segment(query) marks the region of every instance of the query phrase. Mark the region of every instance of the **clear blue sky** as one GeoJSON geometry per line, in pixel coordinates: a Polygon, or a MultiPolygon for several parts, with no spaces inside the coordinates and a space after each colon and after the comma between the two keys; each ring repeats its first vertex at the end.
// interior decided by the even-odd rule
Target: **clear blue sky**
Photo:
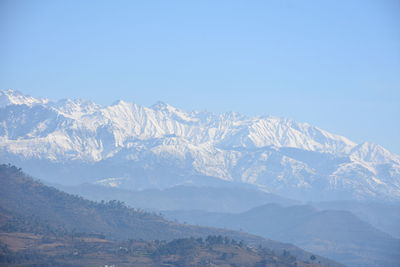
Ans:
{"type": "Polygon", "coordinates": [[[203,109],[215,112],[236,111],[249,115],[277,115],[307,122],[350,138],[357,142],[368,141],[378,143],[395,152],[400,152],[400,0],[364,0],[300,1],[296,0],[252,1],[163,1],[90,1],[56,0],[42,1],[0,0],[0,89],[14,88],[28,94],[56,99],[65,98],[84,98],[108,105],[118,98],[144,105],[151,105],[159,99],[186,110],[203,109]]]}

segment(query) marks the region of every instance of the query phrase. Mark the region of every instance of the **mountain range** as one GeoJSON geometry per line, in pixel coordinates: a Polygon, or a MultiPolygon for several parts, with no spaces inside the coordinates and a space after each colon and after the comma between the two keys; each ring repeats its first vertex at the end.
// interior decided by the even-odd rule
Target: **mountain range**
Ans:
{"type": "Polygon", "coordinates": [[[269,116],[249,117],[236,113],[213,114],[205,111],[184,111],[160,101],[151,107],[120,101],[108,106],[102,106],[89,101],[67,99],[56,101],[28,96],[13,90],[2,90],[0,94],[0,155],[2,163],[10,163],[20,166],[33,175],[47,181],[67,185],[74,185],[86,182],[124,189],[135,190],[152,188],[163,189],[179,185],[210,185],[227,184],[250,185],[261,190],[291,198],[310,201],[367,199],[400,201],[400,157],[378,145],[366,142],[358,144],[345,137],[334,134],[306,123],[297,122],[290,119],[269,116]]]}

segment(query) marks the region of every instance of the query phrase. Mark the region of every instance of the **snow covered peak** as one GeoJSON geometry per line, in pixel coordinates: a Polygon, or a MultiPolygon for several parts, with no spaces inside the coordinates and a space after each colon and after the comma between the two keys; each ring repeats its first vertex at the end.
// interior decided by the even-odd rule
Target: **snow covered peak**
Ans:
{"type": "Polygon", "coordinates": [[[78,126],[93,131],[100,127],[111,127],[112,134],[120,147],[126,140],[138,138],[143,140],[151,138],[158,138],[165,135],[174,135],[187,140],[196,144],[209,143],[226,148],[231,148],[289,147],[321,152],[332,153],[339,155],[346,155],[351,152],[353,158],[368,161],[393,161],[393,157],[390,152],[378,146],[366,143],[359,145],[344,137],[333,134],[306,123],[299,123],[290,119],[270,116],[256,117],[247,117],[235,112],[228,112],[220,115],[216,115],[208,112],[186,112],[171,105],[160,101],[148,108],[121,100],[114,102],[111,106],[102,107],[92,102],[79,99],[64,99],[57,102],[50,102],[46,99],[37,99],[12,90],[0,91],[0,106],[24,104],[30,106],[42,104],[46,108],[56,112],[66,118],[73,119],[78,126]]]}
{"type": "Polygon", "coordinates": [[[173,110],[177,109],[172,106],[162,101],[157,101],[156,103],[150,106],[151,109],[156,110],[164,111],[169,110],[173,110]]]}
{"type": "Polygon", "coordinates": [[[66,117],[72,118],[74,119],[78,119],[83,116],[86,115],[93,113],[101,108],[101,107],[93,102],[85,100],[79,99],[73,99],[75,100],[67,99],[62,99],[55,103],[51,103],[51,106],[57,111],[66,117]]]}
{"type": "MultiPolygon", "coordinates": [[[[96,172],[99,167],[103,171],[98,172],[99,178],[122,177],[134,177],[136,172],[148,176],[150,185],[170,184],[203,175],[230,181],[251,183],[261,188],[279,193],[286,188],[298,192],[300,197],[305,192],[312,192],[312,195],[325,193],[320,186],[325,186],[324,190],[367,197],[381,194],[400,199],[400,157],[375,144],[365,143],[358,145],[345,137],[336,135],[306,123],[300,123],[290,119],[270,116],[247,117],[235,112],[229,112],[217,115],[209,112],[199,111],[186,112],[163,102],[159,102],[149,108],[120,100],[108,106],[103,107],[89,101],[64,99],[57,102],[50,102],[45,99],[38,99],[10,90],[0,91],[0,158],[9,163],[20,158],[18,165],[37,160],[52,164],[82,164],[96,172]],[[170,173],[171,177],[164,181],[165,173],[170,173]],[[316,189],[312,191],[301,191],[311,189],[314,184],[316,189]]],[[[51,167],[44,170],[57,170],[61,168],[51,167]]],[[[47,174],[57,178],[60,173],[47,174]]],[[[121,180],[106,180],[117,183],[121,180]]]]}
{"type": "Polygon", "coordinates": [[[160,112],[174,119],[185,123],[196,122],[199,120],[190,115],[190,114],[162,101],[158,101],[149,108],[157,112],[160,112]]]}
{"type": "Polygon", "coordinates": [[[133,104],[126,101],[122,100],[121,100],[117,100],[113,102],[110,106],[130,106],[133,104]]]}
{"type": "Polygon", "coordinates": [[[364,142],[364,143],[358,145],[352,149],[350,157],[354,160],[367,162],[382,163],[395,163],[400,164],[400,156],[396,155],[397,154],[392,153],[381,146],[373,143],[368,142],[364,142]]]}
{"type": "Polygon", "coordinates": [[[245,116],[237,112],[227,112],[220,115],[221,120],[222,119],[225,120],[236,121],[240,121],[247,120],[249,119],[245,116]]]}
{"type": "Polygon", "coordinates": [[[45,104],[49,102],[49,99],[34,98],[28,95],[25,95],[20,92],[16,90],[9,89],[7,90],[0,90],[0,107],[4,107],[8,105],[25,105],[32,106],[36,104],[45,104]]]}
{"type": "Polygon", "coordinates": [[[181,114],[185,113],[185,112],[167,103],[160,101],[157,102],[151,106],[150,105],[150,109],[154,110],[155,111],[163,112],[169,114],[181,114]]]}
{"type": "Polygon", "coordinates": [[[298,148],[313,151],[333,153],[338,155],[348,153],[357,144],[344,137],[332,134],[306,123],[299,123],[290,119],[277,117],[268,116],[266,117],[258,117],[247,119],[243,119],[233,120],[233,118],[228,118],[231,130],[227,133],[227,137],[220,143],[224,146],[255,147],[265,147],[269,146],[298,148]]]}
{"type": "MultiPolygon", "coordinates": [[[[6,91],[0,91],[6,105],[25,103],[31,106],[35,104],[43,104],[44,108],[51,109],[64,117],[75,121],[75,127],[82,127],[86,130],[96,131],[100,127],[107,127],[111,129],[114,140],[117,144],[115,147],[123,146],[126,140],[138,138],[143,140],[151,138],[158,138],[165,135],[175,135],[197,144],[210,142],[215,145],[227,148],[249,147],[290,147],[314,151],[342,154],[348,153],[356,144],[344,137],[335,135],[305,123],[298,123],[292,120],[285,118],[267,116],[250,118],[236,112],[228,112],[217,116],[208,112],[186,112],[171,105],[160,101],[148,108],[121,100],[114,102],[111,106],[102,107],[92,102],[78,99],[74,100],[66,99],[55,102],[48,102],[48,100],[36,99],[18,92],[10,90],[6,91]]],[[[66,131],[68,129],[57,129],[66,131]]]]}

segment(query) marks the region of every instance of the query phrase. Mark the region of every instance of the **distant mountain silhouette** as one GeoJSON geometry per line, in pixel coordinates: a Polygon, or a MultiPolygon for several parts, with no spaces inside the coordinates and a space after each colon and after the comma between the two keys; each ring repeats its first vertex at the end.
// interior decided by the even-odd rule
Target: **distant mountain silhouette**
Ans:
{"type": "Polygon", "coordinates": [[[385,232],[390,234],[396,238],[400,238],[400,203],[392,202],[375,202],[345,201],[336,201],[332,202],[324,202],[310,203],[310,205],[322,210],[345,210],[351,212],[364,221],[368,222],[375,227],[385,232]]]}
{"type": "Polygon", "coordinates": [[[282,205],[293,205],[299,202],[273,194],[261,191],[254,187],[233,186],[231,183],[212,187],[210,186],[177,186],[162,190],[154,189],[150,189],[138,191],[134,191],[102,186],[101,185],[85,184],[74,186],[53,185],[63,191],[79,195],[88,199],[97,201],[106,200],[120,200],[132,207],[137,207],[160,211],[161,210],[198,210],[224,212],[242,212],[260,205],[270,203],[278,203],[282,205]]]}
{"type": "Polygon", "coordinates": [[[190,223],[246,231],[250,233],[294,244],[324,256],[332,258],[349,266],[397,266],[400,261],[400,241],[362,221],[350,212],[337,210],[318,210],[309,205],[284,207],[276,204],[267,204],[239,214],[213,213],[201,211],[164,211],[167,217],[190,223]]]}

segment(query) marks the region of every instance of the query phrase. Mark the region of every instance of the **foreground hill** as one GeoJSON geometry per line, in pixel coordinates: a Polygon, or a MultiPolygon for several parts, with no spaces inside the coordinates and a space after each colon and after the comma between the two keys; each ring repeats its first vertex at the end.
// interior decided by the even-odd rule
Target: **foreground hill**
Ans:
{"type": "MultiPolygon", "coordinates": [[[[238,232],[219,229],[184,225],[168,221],[158,215],[132,209],[117,201],[113,201],[102,203],[93,202],[82,198],[64,193],[54,188],[45,185],[26,176],[18,168],[6,165],[0,165],[0,230],[14,233],[23,232],[38,235],[50,235],[58,237],[67,235],[80,236],[102,237],[120,240],[133,239],[156,240],[168,240],[191,237],[205,237],[209,235],[224,236],[237,240],[242,240],[248,244],[254,246],[262,245],[278,254],[282,254],[284,250],[300,259],[310,260],[311,254],[289,244],[285,244],[238,232]]],[[[341,266],[333,262],[318,256],[318,261],[327,266],[341,266]]]]}
{"type": "Polygon", "coordinates": [[[372,266],[376,267],[385,266],[398,266],[400,259],[400,241],[362,221],[350,212],[337,210],[318,210],[310,206],[296,206],[284,207],[274,204],[267,204],[239,214],[214,213],[199,211],[164,211],[169,218],[196,224],[240,230],[266,237],[295,244],[308,250],[344,263],[349,266],[372,266]]]}
{"type": "Polygon", "coordinates": [[[221,180],[254,185],[264,190],[294,199],[315,201],[357,199],[400,200],[400,157],[378,145],[369,143],[357,144],[344,137],[333,134],[314,126],[284,118],[264,116],[248,117],[235,113],[217,115],[205,112],[186,112],[164,103],[146,107],[123,101],[104,107],[88,101],[67,99],[54,102],[44,99],[37,99],[12,90],[0,91],[0,156],[3,160],[22,167],[38,178],[63,184],[76,184],[99,181],[105,184],[126,189],[155,188],[165,188],[185,184],[203,184],[221,180]]]}
{"type": "Polygon", "coordinates": [[[282,267],[324,267],[314,255],[307,262],[299,261],[288,252],[278,255],[264,247],[253,248],[221,236],[209,236],[205,239],[197,238],[176,239],[170,242],[160,241],[145,241],[141,240],[115,241],[92,237],[53,237],[22,233],[0,233],[0,264],[10,266],[122,266],[154,267],[165,266],[189,266],[198,267],[211,266],[282,267]]]}

